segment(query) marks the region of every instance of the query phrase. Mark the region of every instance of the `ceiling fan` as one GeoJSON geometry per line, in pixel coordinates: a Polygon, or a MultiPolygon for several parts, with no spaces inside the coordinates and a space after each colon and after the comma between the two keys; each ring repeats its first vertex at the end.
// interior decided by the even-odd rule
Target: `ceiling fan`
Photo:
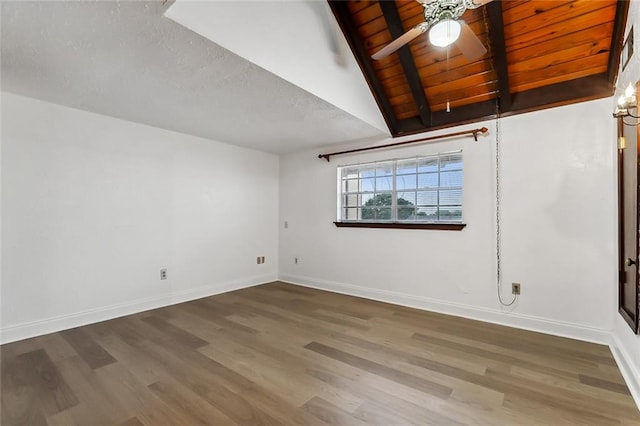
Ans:
{"type": "Polygon", "coordinates": [[[475,9],[493,0],[415,0],[423,5],[425,21],[417,25],[372,55],[372,59],[379,60],[388,56],[423,33],[429,31],[429,40],[434,46],[445,47],[454,43],[468,60],[473,61],[484,55],[487,51],[483,44],[464,21],[459,19],[467,9],[475,9]]]}

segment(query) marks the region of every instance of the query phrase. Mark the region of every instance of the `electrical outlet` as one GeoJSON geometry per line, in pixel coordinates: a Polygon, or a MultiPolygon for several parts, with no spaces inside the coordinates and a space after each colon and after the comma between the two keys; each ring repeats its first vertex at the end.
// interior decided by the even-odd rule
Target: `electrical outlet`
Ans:
{"type": "Polygon", "coordinates": [[[284,224],[284,228],[287,229],[288,229],[288,224],[289,226],[288,221],[285,221],[284,224]]]}
{"type": "Polygon", "coordinates": [[[299,263],[299,259],[300,258],[296,257],[294,259],[294,264],[298,264],[299,263]]]}
{"type": "Polygon", "coordinates": [[[257,258],[257,264],[261,264],[261,258],[259,255],[257,258]]]}
{"type": "Polygon", "coordinates": [[[260,259],[260,263],[263,264],[265,263],[265,256],[261,256],[260,259]]]}
{"type": "Polygon", "coordinates": [[[519,283],[512,283],[512,294],[516,295],[520,295],[521,291],[521,284],[519,283]]]}
{"type": "Polygon", "coordinates": [[[162,280],[166,280],[167,278],[167,270],[168,269],[164,268],[160,270],[160,279],[162,280]]]}

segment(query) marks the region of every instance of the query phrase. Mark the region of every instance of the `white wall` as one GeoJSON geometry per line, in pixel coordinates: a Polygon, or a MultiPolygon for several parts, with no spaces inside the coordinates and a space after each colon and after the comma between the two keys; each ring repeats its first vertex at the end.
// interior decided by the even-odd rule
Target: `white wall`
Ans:
{"type": "MultiPolygon", "coordinates": [[[[640,336],[633,334],[630,328],[620,315],[616,314],[614,323],[613,336],[614,341],[612,346],[622,372],[637,403],[640,408],[640,336]]],[[[630,83],[634,84],[640,80],[640,1],[630,1],[629,14],[625,32],[625,38],[630,28],[634,26],[634,54],[624,71],[620,70],[617,83],[617,94],[621,94],[630,83]]],[[[612,279],[616,285],[616,298],[614,302],[614,310],[618,310],[617,289],[617,276],[612,279]]],[[[609,109],[613,110],[618,97],[615,97],[609,109]]]]}
{"type": "Polygon", "coordinates": [[[56,105],[2,92],[2,343],[52,331],[275,279],[277,275],[278,161],[276,156],[56,105]],[[159,269],[167,267],[169,280],[159,281],[159,269]],[[267,256],[265,265],[256,265],[256,256],[267,256]]]}
{"type": "Polygon", "coordinates": [[[501,308],[496,296],[494,195],[494,169],[495,123],[491,121],[444,131],[449,132],[486,125],[491,131],[476,144],[470,138],[441,141],[416,147],[372,152],[333,158],[330,163],[317,158],[318,150],[291,154],[281,157],[280,180],[280,277],[287,281],[450,313],[606,343],[613,323],[611,279],[615,274],[615,195],[612,191],[615,140],[610,98],[505,118],[501,121],[502,167],[502,248],[505,297],[510,299],[510,282],[515,281],[522,283],[522,295],[513,308],[501,308]],[[336,228],[332,223],[336,215],[336,169],[338,165],[441,152],[461,148],[464,152],[464,217],[467,227],[461,231],[336,228]]]}

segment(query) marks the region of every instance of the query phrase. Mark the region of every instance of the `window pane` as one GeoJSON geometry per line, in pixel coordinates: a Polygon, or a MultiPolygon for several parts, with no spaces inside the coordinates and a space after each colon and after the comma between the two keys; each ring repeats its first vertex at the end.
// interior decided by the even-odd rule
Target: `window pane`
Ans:
{"type": "Polygon", "coordinates": [[[437,188],[438,186],[438,173],[429,173],[427,174],[419,174],[418,177],[418,188],[437,188]]]}
{"type": "Polygon", "coordinates": [[[393,197],[391,192],[388,192],[384,193],[376,193],[371,203],[371,205],[378,206],[391,206],[392,204],[392,199],[393,197]]]}
{"type": "Polygon", "coordinates": [[[417,163],[415,159],[410,159],[412,160],[399,160],[397,163],[397,172],[395,172],[399,175],[406,174],[415,174],[416,172],[416,165],[417,163]]]}
{"type": "Polygon", "coordinates": [[[458,170],[462,170],[462,155],[459,153],[450,154],[444,155],[440,157],[440,171],[458,170]]]}
{"type": "Polygon", "coordinates": [[[437,207],[417,207],[417,211],[416,216],[417,216],[417,220],[422,221],[433,221],[437,220],[437,207]]]}
{"type": "Polygon", "coordinates": [[[369,166],[365,166],[360,169],[360,177],[363,178],[371,177],[375,177],[375,167],[369,166]]]}
{"type": "Polygon", "coordinates": [[[375,179],[373,178],[370,178],[366,179],[361,179],[361,191],[364,192],[371,192],[375,191],[375,179]]]}
{"type": "Polygon", "coordinates": [[[393,188],[393,181],[392,177],[388,177],[376,178],[376,192],[385,191],[391,191],[393,188]]]}
{"type": "Polygon", "coordinates": [[[440,190],[440,205],[462,205],[462,190],[440,190]]]}
{"type": "Polygon", "coordinates": [[[359,218],[359,209],[357,208],[348,208],[342,210],[343,212],[344,217],[341,219],[346,220],[358,220],[359,218]]]}
{"type": "Polygon", "coordinates": [[[391,208],[385,207],[375,208],[375,218],[376,220],[389,221],[391,220],[391,208]]]}
{"type": "Polygon", "coordinates": [[[391,220],[391,207],[362,207],[362,220],[391,220]]]}
{"type": "Polygon", "coordinates": [[[356,167],[350,167],[346,168],[342,168],[342,178],[357,178],[358,176],[358,168],[356,167]]]}
{"type": "Polygon", "coordinates": [[[370,193],[368,194],[362,194],[361,196],[361,200],[362,204],[365,204],[374,198],[374,194],[370,193]]]}
{"type": "Polygon", "coordinates": [[[433,157],[429,158],[424,158],[418,159],[417,164],[418,168],[418,172],[437,172],[438,170],[438,158],[436,157],[433,157]]]}
{"type": "Polygon", "coordinates": [[[349,194],[343,196],[343,207],[351,207],[358,206],[360,197],[358,194],[349,194]]]}
{"type": "Polygon", "coordinates": [[[462,210],[461,206],[447,206],[445,207],[441,207],[439,211],[439,220],[446,221],[462,221],[462,210]]]}
{"type": "Polygon", "coordinates": [[[416,203],[416,192],[399,192],[398,195],[397,204],[398,206],[407,205],[415,205],[416,203]]]}
{"type": "Polygon", "coordinates": [[[358,179],[349,179],[347,180],[343,180],[343,187],[342,191],[345,192],[358,192],[358,179]]]}
{"type": "Polygon", "coordinates": [[[400,191],[407,189],[415,189],[416,187],[416,175],[414,174],[412,175],[405,175],[397,176],[396,179],[396,188],[399,192],[400,191]]]}
{"type": "Polygon", "coordinates": [[[437,205],[437,191],[420,191],[418,192],[417,193],[417,203],[415,204],[422,206],[429,205],[433,206],[437,205]]]}
{"type": "Polygon", "coordinates": [[[462,187],[462,181],[463,175],[462,170],[457,170],[459,171],[443,172],[440,173],[440,187],[462,187]]]}
{"type": "Polygon", "coordinates": [[[363,206],[362,209],[362,220],[374,220],[375,216],[375,208],[373,207],[369,207],[363,206]]]}
{"type": "Polygon", "coordinates": [[[391,176],[393,173],[393,164],[391,163],[381,163],[376,166],[376,176],[391,176]]]}
{"type": "Polygon", "coordinates": [[[397,209],[397,219],[400,221],[411,221],[416,220],[415,211],[415,207],[413,206],[399,206],[397,209]]]}

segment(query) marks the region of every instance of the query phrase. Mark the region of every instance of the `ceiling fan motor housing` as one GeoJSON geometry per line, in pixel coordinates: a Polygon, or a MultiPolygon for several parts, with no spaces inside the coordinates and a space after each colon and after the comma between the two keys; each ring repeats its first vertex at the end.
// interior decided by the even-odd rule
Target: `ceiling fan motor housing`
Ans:
{"type": "Polygon", "coordinates": [[[484,2],[477,3],[472,0],[437,0],[427,3],[423,3],[425,20],[430,25],[445,19],[455,20],[461,17],[467,9],[474,9],[480,7],[484,2]]]}

